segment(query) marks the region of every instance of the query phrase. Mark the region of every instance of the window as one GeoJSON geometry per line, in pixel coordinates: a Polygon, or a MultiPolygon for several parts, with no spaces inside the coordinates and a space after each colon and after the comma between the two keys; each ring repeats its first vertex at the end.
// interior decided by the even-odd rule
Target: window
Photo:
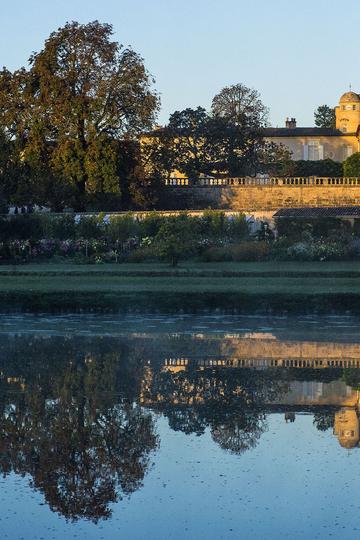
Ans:
{"type": "Polygon", "coordinates": [[[308,160],[313,161],[323,159],[323,147],[324,146],[320,145],[319,141],[309,141],[308,146],[308,160]]]}

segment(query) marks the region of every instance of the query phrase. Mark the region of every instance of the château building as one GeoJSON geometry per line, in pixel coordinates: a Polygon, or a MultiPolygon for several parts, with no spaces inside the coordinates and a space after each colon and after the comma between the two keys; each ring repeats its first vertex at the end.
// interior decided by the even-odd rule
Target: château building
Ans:
{"type": "MultiPolygon", "coordinates": [[[[282,209],[316,209],[314,218],[321,217],[323,209],[336,214],[328,217],[351,219],[352,226],[358,218],[358,209],[360,205],[360,177],[342,177],[341,167],[324,167],[319,162],[319,166],[299,167],[299,171],[306,170],[305,174],[294,172],[293,176],[272,176],[268,174],[260,174],[253,176],[223,176],[214,170],[211,174],[201,174],[195,178],[187,177],[184,172],[176,169],[168,170],[168,176],[165,180],[169,195],[169,201],[176,201],[175,208],[189,209],[218,208],[244,212],[260,222],[273,219],[274,213],[282,209]],[[312,170],[319,172],[308,173],[312,170]]],[[[297,127],[295,118],[287,119],[285,127],[267,127],[262,129],[262,136],[266,141],[289,148],[293,161],[312,161],[331,160],[340,164],[353,154],[360,151],[360,94],[350,91],[342,95],[335,109],[335,127],[328,128],[316,127],[297,127]]],[[[140,142],[141,152],[150,141],[155,142],[162,132],[161,128],[143,136],[140,142]]],[[[172,143],[176,144],[182,139],[180,134],[172,143]]],[[[145,169],[150,162],[144,159],[145,169]]],[[[174,209],[171,202],[168,209],[174,209]]],[[[225,169],[223,175],[227,174],[225,169]]]]}
{"type": "Polygon", "coordinates": [[[295,118],[286,118],[285,127],[279,128],[270,127],[265,129],[265,138],[269,141],[286,146],[292,153],[292,159],[297,160],[315,160],[330,159],[341,162],[354,153],[360,151],[360,95],[354,92],[350,91],[342,95],[339,101],[339,105],[335,107],[336,121],[336,128],[305,127],[297,127],[295,118]]]}

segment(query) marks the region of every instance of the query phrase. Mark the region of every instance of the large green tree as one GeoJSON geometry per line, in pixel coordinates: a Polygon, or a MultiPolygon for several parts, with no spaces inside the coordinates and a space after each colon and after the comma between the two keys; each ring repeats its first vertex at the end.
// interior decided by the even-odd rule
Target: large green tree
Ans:
{"type": "Polygon", "coordinates": [[[112,26],[96,21],[82,25],[76,22],[67,23],[64,27],[52,33],[39,53],[33,53],[30,58],[30,69],[11,73],[4,69],[0,76],[0,126],[20,148],[22,160],[31,162],[33,166],[45,163],[54,175],[64,178],[75,190],[77,207],[83,206],[85,192],[119,192],[118,156],[116,141],[126,138],[130,139],[152,126],[159,106],[159,99],[153,88],[153,80],[145,68],[143,59],[131,49],[124,48],[112,39],[112,26]]]}
{"type": "Polygon", "coordinates": [[[190,177],[196,178],[200,173],[221,176],[237,176],[249,174],[253,174],[261,169],[260,160],[264,158],[265,146],[262,134],[262,128],[267,124],[268,110],[261,101],[259,93],[255,90],[249,88],[242,84],[236,84],[222,89],[213,99],[210,115],[201,106],[194,110],[190,109],[175,112],[170,118],[167,130],[172,134],[175,168],[190,177]]]}
{"type": "Polygon", "coordinates": [[[161,176],[163,180],[169,179],[172,173],[176,170],[193,179],[197,179],[202,174],[208,174],[212,171],[213,159],[212,150],[209,139],[209,116],[204,108],[200,107],[194,109],[188,108],[181,111],[175,111],[170,117],[168,125],[151,133],[141,143],[141,158],[144,175],[149,178],[161,176]]]}
{"type": "Polygon", "coordinates": [[[317,127],[328,128],[335,128],[336,123],[335,110],[327,105],[320,105],[314,113],[315,124],[317,127]]]}
{"type": "Polygon", "coordinates": [[[212,150],[209,139],[209,116],[204,108],[198,107],[195,109],[188,108],[181,111],[175,111],[170,117],[167,130],[170,136],[173,158],[173,167],[189,177],[196,178],[202,173],[206,174],[211,172],[213,160],[212,150]]]}
{"type": "Polygon", "coordinates": [[[228,119],[236,125],[242,128],[258,128],[266,126],[268,122],[268,109],[261,101],[259,91],[249,88],[242,83],[238,83],[224,88],[213,98],[211,110],[214,116],[224,117],[228,119]]]}
{"type": "Polygon", "coordinates": [[[267,172],[271,169],[279,168],[278,160],[290,158],[279,146],[265,142],[261,126],[261,121],[257,111],[252,117],[249,109],[240,119],[240,113],[236,119],[230,114],[222,114],[218,111],[210,114],[201,107],[195,109],[187,109],[173,113],[170,117],[168,125],[162,130],[155,131],[144,146],[143,156],[150,155],[149,161],[165,178],[170,176],[171,172],[176,170],[195,181],[202,175],[219,176],[235,176],[250,175],[260,172],[267,172]]]}
{"type": "Polygon", "coordinates": [[[272,176],[284,176],[291,175],[292,173],[294,163],[291,159],[293,153],[284,145],[262,140],[256,155],[257,159],[257,171],[260,173],[266,173],[272,176]]]}

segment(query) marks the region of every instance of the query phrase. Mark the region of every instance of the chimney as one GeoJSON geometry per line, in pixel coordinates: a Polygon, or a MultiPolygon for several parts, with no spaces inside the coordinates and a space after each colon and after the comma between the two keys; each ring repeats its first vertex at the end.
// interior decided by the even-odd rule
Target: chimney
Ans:
{"type": "Polygon", "coordinates": [[[286,128],[291,129],[296,128],[296,119],[294,118],[286,118],[286,120],[285,124],[286,128]]]}

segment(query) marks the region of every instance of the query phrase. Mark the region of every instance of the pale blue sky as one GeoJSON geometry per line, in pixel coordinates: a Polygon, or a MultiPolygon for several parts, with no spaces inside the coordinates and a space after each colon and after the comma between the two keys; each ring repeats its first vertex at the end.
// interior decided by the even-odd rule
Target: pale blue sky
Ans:
{"type": "Polygon", "coordinates": [[[313,125],[313,111],[319,105],[325,103],[334,106],[343,92],[352,84],[353,89],[360,92],[360,79],[358,33],[360,26],[360,0],[348,0],[344,3],[333,0],[247,0],[21,0],[3,1],[1,8],[0,31],[0,64],[13,69],[25,64],[31,52],[40,50],[47,35],[70,19],[85,23],[95,19],[113,24],[116,39],[125,45],[130,45],[144,57],[147,67],[156,79],[156,87],[161,94],[162,102],[160,122],[164,123],[173,110],[200,105],[209,108],[212,98],[223,86],[239,82],[258,89],[265,104],[270,108],[272,124],[282,126],[286,116],[296,116],[299,125],[313,125]]]}

